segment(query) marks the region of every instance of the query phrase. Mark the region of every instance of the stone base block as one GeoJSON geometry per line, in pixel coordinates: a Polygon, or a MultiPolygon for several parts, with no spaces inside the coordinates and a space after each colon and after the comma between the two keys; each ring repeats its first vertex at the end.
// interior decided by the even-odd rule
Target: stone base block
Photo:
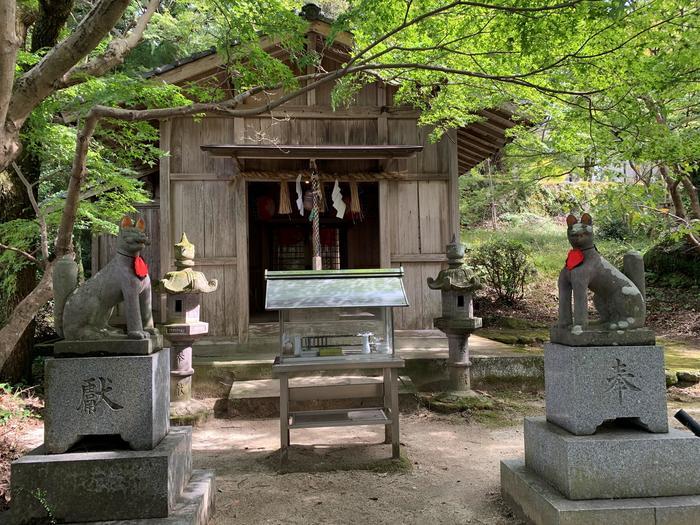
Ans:
{"type": "Polygon", "coordinates": [[[47,455],[41,446],[13,463],[11,467],[12,522],[18,525],[47,518],[48,510],[58,523],[126,519],[159,518],[167,517],[170,510],[175,509],[191,474],[191,427],[180,427],[171,431],[154,450],[146,451],[118,450],[47,455]]]}
{"type": "Polygon", "coordinates": [[[546,480],[567,498],[572,500],[591,499],[656,497],[692,495],[700,495],[700,440],[690,432],[673,429],[667,434],[655,434],[640,430],[602,427],[593,436],[575,436],[550,423],[543,418],[525,418],[524,429],[526,467],[546,480]]]}
{"type": "Polygon", "coordinates": [[[604,421],[625,418],[651,432],[666,433],[668,429],[665,377],[662,348],[657,346],[610,346],[576,347],[549,343],[544,348],[546,404],[547,420],[558,425],[576,435],[591,435],[604,421]]]}
{"type": "Polygon", "coordinates": [[[655,334],[653,330],[645,327],[635,329],[623,330],[611,330],[591,329],[583,331],[579,333],[573,333],[570,327],[560,327],[555,325],[550,328],[550,342],[571,346],[642,346],[655,345],[655,334]]]}
{"type": "Polygon", "coordinates": [[[86,357],[70,358],[47,358],[45,368],[46,396],[44,446],[47,453],[62,453],[67,451],[84,436],[107,435],[119,435],[135,450],[149,450],[154,448],[168,432],[169,394],[169,349],[164,349],[151,355],[137,356],[86,357]]]}
{"type": "Polygon", "coordinates": [[[518,517],[528,523],[539,525],[697,525],[700,514],[700,496],[681,496],[652,498],[600,499],[572,501],[565,498],[542,478],[526,468],[523,460],[506,460],[501,462],[501,493],[505,502],[518,517]]]}
{"type": "Polygon", "coordinates": [[[158,351],[163,347],[163,337],[160,335],[153,335],[148,339],[129,339],[125,336],[120,338],[86,341],[66,340],[60,341],[54,344],[54,356],[58,357],[79,356],[133,355],[148,355],[158,351]]]}

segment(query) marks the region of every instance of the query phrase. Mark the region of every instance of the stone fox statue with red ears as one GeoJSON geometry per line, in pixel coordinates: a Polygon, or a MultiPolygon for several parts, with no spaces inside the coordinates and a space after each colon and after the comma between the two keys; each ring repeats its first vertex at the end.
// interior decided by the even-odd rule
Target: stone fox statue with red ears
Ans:
{"type": "Polygon", "coordinates": [[[621,332],[626,330],[644,327],[646,314],[644,292],[644,268],[642,256],[639,252],[628,252],[624,257],[624,274],[602,257],[595,247],[591,216],[585,212],[579,221],[573,214],[567,217],[567,237],[573,249],[569,252],[565,267],[561,270],[558,283],[559,293],[559,316],[558,327],[569,328],[574,336],[589,329],[587,290],[594,291],[593,302],[601,317],[596,330],[621,332]],[[573,297],[573,316],[572,313],[572,295],[573,297]]]}
{"type": "Polygon", "coordinates": [[[127,326],[127,339],[145,339],[158,333],[154,326],[151,305],[151,284],[147,265],[139,254],[149,241],[145,233],[145,222],[139,218],[134,225],[131,218],[125,216],[120,223],[116,254],[112,260],[95,275],[79,287],[77,281],[77,268],[72,260],[64,259],[58,262],[53,276],[55,297],[55,323],[57,332],[67,340],[89,340],[124,337],[124,333],[109,326],[108,322],[116,305],[123,302],[127,326]]]}

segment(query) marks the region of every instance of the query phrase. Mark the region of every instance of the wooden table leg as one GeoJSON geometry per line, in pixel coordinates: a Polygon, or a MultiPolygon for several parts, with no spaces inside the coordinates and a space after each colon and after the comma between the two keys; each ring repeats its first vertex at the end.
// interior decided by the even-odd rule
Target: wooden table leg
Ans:
{"type": "Polygon", "coordinates": [[[391,392],[390,399],[391,403],[392,433],[392,456],[395,460],[400,458],[400,441],[399,418],[398,384],[398,369],[392,367],[391,372],[391,392]]]}
{"type": "MultiPolygon", "coordinates": [[[[392,388],[391,369],[387,368],[383,368],[383,406],[385,410],[391,412],[391,392],[392,388]]],[[[385,438],[384,443],[387,444],[392,443],[392,425],[385,425],[385,438]]]]}
{"type": "Polygon", "coordinates": [[[279,379],[280,383],[280,436],[282,459],[285,460],[288,454],[289,440],[289,399],[288,378],[288,374],[281,374],[279,379]]]}

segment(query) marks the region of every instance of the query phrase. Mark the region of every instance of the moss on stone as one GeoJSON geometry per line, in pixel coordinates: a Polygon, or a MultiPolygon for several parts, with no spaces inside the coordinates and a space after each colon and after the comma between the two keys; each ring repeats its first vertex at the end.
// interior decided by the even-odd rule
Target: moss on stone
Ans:
{"type": "Polygon", "coordinates": [[[499,398],[487,395],[471,395],[459,396],[447,393],[429,394],[421,394],[421,399],[424,406],[432,411],[443,414],[459,414],[467,419],[472,420],[482,425],[492,428],[497,428],[511,426],[525,415],[539,415],[542,411],[540,407],[533,405],[533,396],[513,391],[509,393],[505,392],[499,392],[499,398]]]}

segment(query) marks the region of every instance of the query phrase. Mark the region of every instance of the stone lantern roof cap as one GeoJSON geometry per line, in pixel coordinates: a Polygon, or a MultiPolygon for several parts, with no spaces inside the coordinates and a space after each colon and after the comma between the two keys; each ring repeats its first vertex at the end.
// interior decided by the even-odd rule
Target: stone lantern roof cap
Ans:
{"type": "Polygon", "coordinates": [[[464,264],[464,256],[466,249],[464,244],[457,242],[456,238],[454,235],[452,240],[446,247],[446,252],[448,259],[448,268],[440,271],[436,279],[428,278],[427,283],[430,289],[468,293],[481,289],[483,286],[478,276],[472,268],[464,264]]]}
{"type": "Polygon", "coordinates": [[[195,245],[190,242],[184,232],[183,232],[180,242],[175,244],[175,256],[176,260],[175,265],[177,270],[166,273],[164,278],[155,282],[155,288],[159,293],[178,294],[209,293],[215,291],[219,285],[217,279],[207,280],[203,273],[194,270],[195,245]]]}

